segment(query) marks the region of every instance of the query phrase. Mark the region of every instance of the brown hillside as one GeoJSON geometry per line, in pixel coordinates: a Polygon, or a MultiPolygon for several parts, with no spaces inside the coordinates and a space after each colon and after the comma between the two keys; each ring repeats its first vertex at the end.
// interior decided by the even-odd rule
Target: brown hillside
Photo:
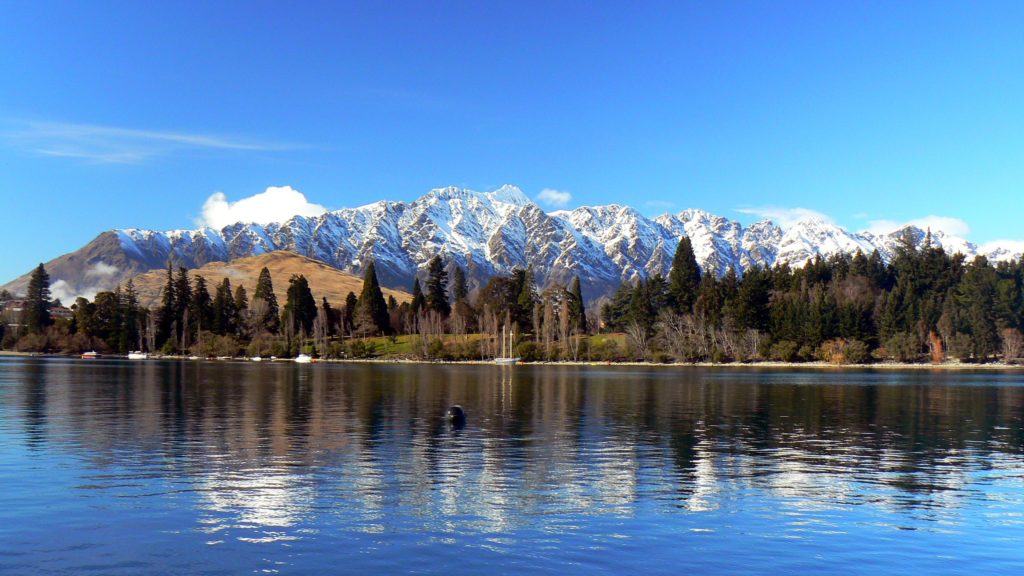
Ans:
{"type": "MultiPolygon", "coordinates": [[[[363,279],[341,271],[320,262],[287,251],[276,251],[260,255],[237,259],[230,262],[213,262],[189,271],[190,277],[202,276],[206,279],[211,297],[224,278],[229,278],[234,291],[241,282],[251,299],[261,268],[266,267],[270,272],[279,305],[283,308],[290,277],[296,274],[304,275],[318,304],[325,295],[333,307],[341,307],[348,293],[353,292],[358,296],[361,291],[363,279]]],[[[159,304],[162,290],[166,282],[166,270],[155,270],[133,277],[135,287],[139,294],[140,305],[154,307],[159,304]]],[[[400,303],[411,300],[411,295],[405,292],[383,288],[384,297],[394,296],[400,303]]]]}

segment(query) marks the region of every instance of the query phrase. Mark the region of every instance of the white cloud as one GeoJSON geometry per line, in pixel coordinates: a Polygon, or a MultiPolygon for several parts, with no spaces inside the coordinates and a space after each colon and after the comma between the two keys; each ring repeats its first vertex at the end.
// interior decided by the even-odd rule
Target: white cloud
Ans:
{"type": "Polygon", "coordinates": [[[983,244],[978,247],[978,254],[990,254],[999,251],[1004,251],[1011,254],[1016,255],[1024,253],[1024,241],[1006,240],[994,240],[983,244]]]}
{"type": "Polygon", "coordinates": [[[953,236],[966,237],[970,232],[970,226],[960,218],[931,215],[903,222],[891,220],[870,220],[867,231],[875,235],[888,234],[909,225],[915,226],[923,230],[940,231],[953,236]]]}
{"type": "Polygon", "coordinates": [[[150,158],[185,149],[231,150],[236,151],[262,151],[285,150],[291,146],[217,135],[141,129],[102,125],[15,120],[8,127],[0,132],[0,139],[15,147],[21,148],[43,156],[77,159],[106,164],[139,164],[150,158]]]}
{"type": "Polygon", "coordinates": [[[736,209],[739,213],[747,214],[769,219],[784,229],[789,228],[799,222],[809,220],[820,220],[829,223],[835,223],[829,216],[810,209],[798,207],[790,208],[770,206],[764,207],[757,207],[736,209]]]}
{"type": "Polygon", "coordinates": [[[52,299],[59,299],[64,306],[70,307],[80,295],[90,301],[94,301],[97,293],[104,289],[97,286],[91,286],[81,290],[76,289],[63,279],[59,279],[51,283],[50,290],[52,299]]]}
{"type": "Polygon", "coordinates": [[[118,272],[120,268],[100,261],[88,268],[84,274],[85,278],[104,278],[112,276],[118,272]]]}
{"type": "Polygon", "coordinates": [[[266,224],[274,222],[284,222],[296,215],[311,217],[321,215],[327,211],[324,206],[309,202],[304,194],[288,186],[281,187],[268,187],[264,192],[233,202],[229,201],[224,193],[218,192],[211,195],[204,203],[201,216],[197,221],[198,225],[219,229],[238,222],[266,224]]]}
{"type": "Polygon", "coordinates": [[[561,191],[549,188],[545,188],[538,194],[537,199],[539,202],[548,206],[561,208],[568,205],[572,198],[571,192],[565,191],[561,191]]]}

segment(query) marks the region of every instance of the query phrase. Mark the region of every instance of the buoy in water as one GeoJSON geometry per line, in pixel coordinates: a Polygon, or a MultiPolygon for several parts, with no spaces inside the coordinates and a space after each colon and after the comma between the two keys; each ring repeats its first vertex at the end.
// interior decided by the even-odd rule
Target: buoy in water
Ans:
{"type": "Polygon", "coordinates": [[[460,425],[465,423],[466,417],[464,409],[459,405],[452,405],[446,412],[446,418],[451,424],[460,425]]]}

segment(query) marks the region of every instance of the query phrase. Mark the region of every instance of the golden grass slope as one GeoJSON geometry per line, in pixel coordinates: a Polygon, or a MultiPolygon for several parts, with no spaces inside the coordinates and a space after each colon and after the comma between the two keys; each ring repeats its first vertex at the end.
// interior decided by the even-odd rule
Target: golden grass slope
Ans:
{"type": "MultiPolygon", "coordinates": [[[[345,298],[349,292],[360,294],[363,282],[362,278],[340,271],[323,263],[291,252],[277,251],[255,256],[237,259],[230,262],[213,262],[188,272],[193,281],[196,276],[203,276],[207,282],[211,297],[215,295],[216,287],[229,277],[233,291],[240,284],[244,286],[251,300],[260,271],[265,267],[270,271],[274,289],[279,305],[283,308],[291,275],[304,275],[308,281],[314,297],[319,305],[322,297],[326,296],[332,307],[339,308],[344,305],[345,298]]],[[[159,305],[163,288],[166,282],[166,270],[153,270],[132,278],[142,306],[153,308],[159,305]]],[[[411,295],[406,292],[383,288],[385,299],[391,294],[399,303],[411,300],[411,295]]]]}

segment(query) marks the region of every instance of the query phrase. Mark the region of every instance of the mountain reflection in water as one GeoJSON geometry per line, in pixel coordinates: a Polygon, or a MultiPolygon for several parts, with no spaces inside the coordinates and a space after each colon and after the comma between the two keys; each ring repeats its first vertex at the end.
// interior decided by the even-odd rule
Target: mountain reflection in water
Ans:
{"type": "Polygon", "coordinates": [[[1024,376],[1018,373],[872,372],[434,365],[320,365],[0,359],[0,482],[21,487],[1,497],[0,536],[24,553],[9,567],[103,572],[145,571],[149,561],[204,572],[223,567],[269,570],[430,568],[432,562],[459,557],[459,574],[502,565],[509,573],[687,568],[734,573],[814,566],[807,551],[831,551],[829,566],[842,573],[842,560],[871,552],[906,562],[919,554],[932,560],[939,573],[961,561],[1000,570],[1021,561],[1018,553],[998,554],[1024,529],[1024,376]],[[38,514],[49,491],[75,503],[67,516],[38,514]],[[443,418],[452,403],[466,407],[469,423],[459,430],[443,418]],[[83,550],[55,552],[41,541],[46,531],[83,550]],[[985,541],[966,553],[948,547],[969,538],[985,541]],[[86,552],[113,557],[110,564],[88,560],[86,552]],[[150,545],[166,553],[152,558],[140,551],[150,545]],[[251,559],[247,546],[260,546],[259,563],[251,559]],[[905,550],[891,543],[908,538],[905,550]]]}

